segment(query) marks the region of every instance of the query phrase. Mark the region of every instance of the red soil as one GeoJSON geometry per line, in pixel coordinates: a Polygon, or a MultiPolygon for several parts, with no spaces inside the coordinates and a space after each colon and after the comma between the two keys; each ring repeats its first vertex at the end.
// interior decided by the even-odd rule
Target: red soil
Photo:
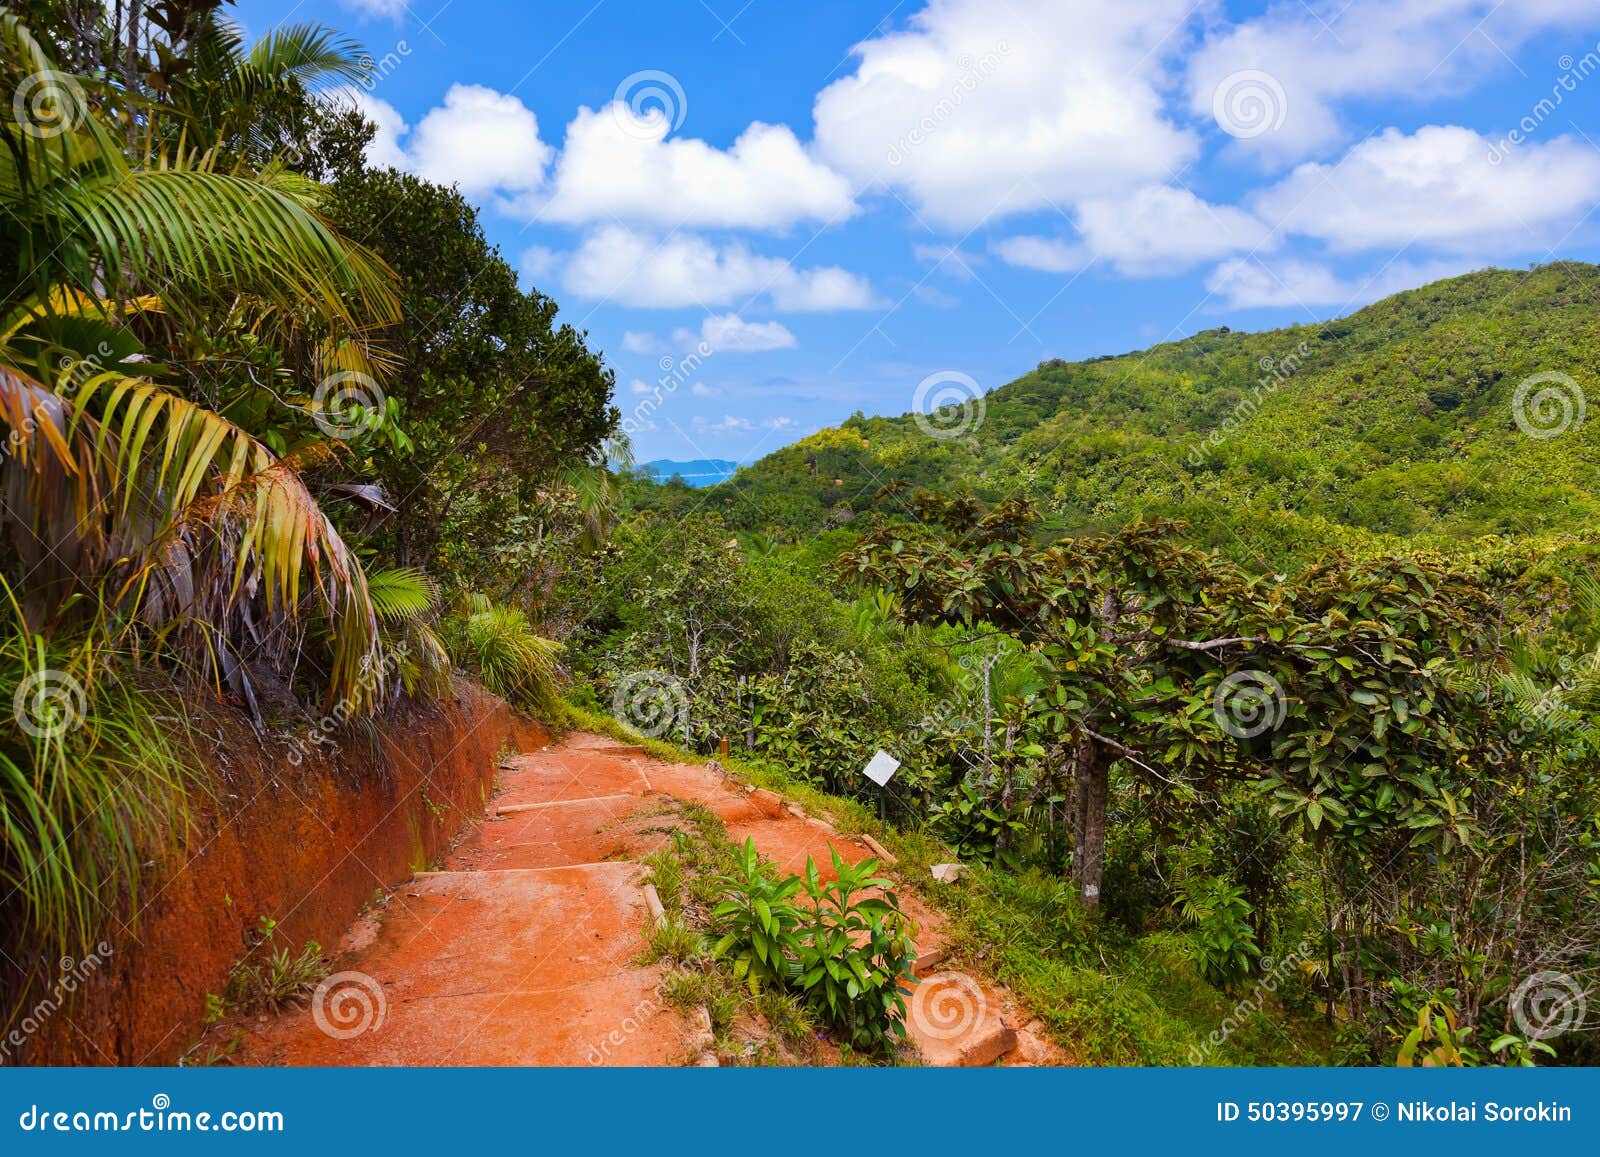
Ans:
{"type": "MultiPolygon", "coordinates": [[[[664,764],[600,736],[575,735],[557,748],[511,760],[491,807],[497,817],[477,828],[447,860],[444,872],[424,874],[394,897],[376,920],[353,927],[337,965],[342,973],[312,997],[311,1007],[263,1021],[245,1041],[237,1058],[245,1063],[447,1065],[670,1064],[692,1062],[705,1040],[660,997],[660,969],[634,967],[649,916],[642,889],[643,870],[619,857],[636,857],[653,846],[648,817],[671,798],[702,802],[724,819],[734,840],[753,837],[760,852],[788,871],[800,871],[808,855],[831,875],[831,848],[852,864],[873,854],[861,843],[790,811],[771,793],[748,793],[710,767],[664,764]]],[[[1016,1049],[1018,1015],[1010,995],[961,974],[940,974],[922,981],[910,995],[908,1027],[929,1064],[988,1064],[1016,1049]]],[[[940,918],[914,897],[902,894],[925,951],[939,942],[940,918]]],[[[1024,1033],[1028,1059],[1056,1060],[1060,1057],[1024,1033]]]]}
{"type": "Polygon", "coordinates": [[[492,786],[499,752],[508,746],[532,751],[549,740],[543,729],[515,717],[504,702],[462,682],[453,702],[380,725],[377,752],[357,741],[330,759],[320,754],[296,765],[258,739],[238,718],[219,715],[204,726],[219,731],[214,781],[222,784],[215,807],[198,813],[188,837],[144,882],[137,921],[114,937],[110,961],[75,1003],[49,1016],[16,1058],[23,1064],[163,1064],[175,1062],[203,1031],[207,993],[222,993],[235,962],[254,945],[261,916],[278,922],[270,947],[297,951],[310,939],[332,948],[373,893],[391,888],[446,853],[462,828],[481,816],[492,786]]]}

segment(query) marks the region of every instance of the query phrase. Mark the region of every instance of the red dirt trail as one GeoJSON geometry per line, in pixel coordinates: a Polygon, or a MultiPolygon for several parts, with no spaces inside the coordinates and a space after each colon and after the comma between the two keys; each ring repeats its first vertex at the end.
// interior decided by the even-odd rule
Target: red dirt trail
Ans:
{"type": "MultiPolygon", "coordinates": [[[[304,1007],[255,1022],[232,1059],[237,1063],[308,1065],[673,1065],[705,1063],[706,1033],[666,1005],[658,991],[663,969],[636,966],[650,918],[638,856],[662,845],[647,821],[672,799],[704,803],[724,821],[735,843],[752,836],[760,853],[786,871],[800,872],[808,854],[826,869],[830,846],[853,865],[874,852],[769,792],[753,792],[723,776],[716,767],[664,763],[604,737],[574,733],[559,745],[508,760],[487,818],[451,853],[441,871],[420,873],[347,932],[331,976],[304,1007]]],[[[927,1064],[943,1066],[1061,1062],[1061,1054],[1025,1029],[1010,994],[959,973],[934,971],[941,959],[939,915],[902,890],[902,904],[918,925],[919,982],[908,998],[907,1028],[927,1064]]]]}

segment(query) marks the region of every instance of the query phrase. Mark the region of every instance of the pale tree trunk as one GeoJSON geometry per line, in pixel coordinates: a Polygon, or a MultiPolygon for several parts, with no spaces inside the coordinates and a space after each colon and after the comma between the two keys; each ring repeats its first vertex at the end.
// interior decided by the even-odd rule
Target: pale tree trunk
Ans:
{"type": "Polygon", "coordinates": [[[1076,768],[1073,816],[1072,880],[1078,887],[1080,903],[1088,910],[1098,910],[1104,869],[1106,824],[1109,788],[1109,761],[1098,743],[1087,737],[1080,740],[1075,758],[1076,768]]]}

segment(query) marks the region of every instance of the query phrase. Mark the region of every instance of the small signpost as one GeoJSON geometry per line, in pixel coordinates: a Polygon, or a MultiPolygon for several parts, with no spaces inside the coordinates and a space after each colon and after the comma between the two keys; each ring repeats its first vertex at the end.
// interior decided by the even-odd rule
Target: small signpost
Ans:
{"type": "Polygon", "coordinates": [[[886,786],[900,766],[900,762],[881,750],[878,750],[863,770],[864,776],[876,784],[878,788],[880,822],[886,823],[886,786]]]}

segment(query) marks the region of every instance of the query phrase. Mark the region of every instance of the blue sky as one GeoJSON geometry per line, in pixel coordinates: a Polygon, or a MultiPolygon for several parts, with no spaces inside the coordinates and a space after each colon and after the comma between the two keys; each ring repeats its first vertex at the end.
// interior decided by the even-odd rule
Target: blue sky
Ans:
{"type": "Polygon", "coordinates": [[[1600,11],[1594,0],[1017,0],[564,2],[491,5],[471,0],[246,0],[237,13],[252,39],[287,21],[321,21],[357,36],[380,65],[371,90],[347,93],[382,126],[372,158],[459,185],[479,205],[489,237],[607,355],[639,459],[717,457],[747,461],[856,411],[897,415],[948,389],[993,389],[1045,360],[1122,352],[1220,325],[1256,329],[1335,316],[1392,292],[1480,266],[1600,256],[1600,11]]]}

